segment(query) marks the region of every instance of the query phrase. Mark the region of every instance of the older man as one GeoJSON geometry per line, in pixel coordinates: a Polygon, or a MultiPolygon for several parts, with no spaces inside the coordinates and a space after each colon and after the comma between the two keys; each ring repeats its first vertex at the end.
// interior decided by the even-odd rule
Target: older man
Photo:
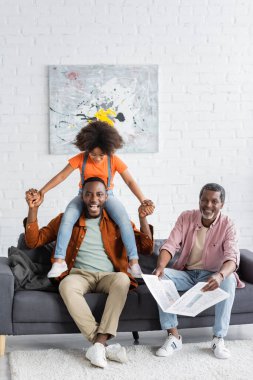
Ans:
{"type": "MultiPolygon", "coordinates": [[[[127,361],[125,349],[118,344],[106,346],[106,341],[116,335],[119,318],[125,303],[130,286],[134,287],[138,285],[128,272],[128,259],[120,235],[119,229],[103,208],[107,198],[105,183],[100,178],[92,177],[84,182],[83,193],[84,211],[73,229],[71,239],[67,249],[66,260],[69,274],[60,282],[59,291],[70,314],[84,336],[94,344],[86,351],[86,357],[93,365],[104,368],[107,364],[106,358],[120,362],[127,361]],[[100,323],[97,323],[83,295],[89,292],[100,292],[108,294],[103,314],[100,323]]],[[[29,208],[25,234],[26,244],[31,248],[37,247],[56,240],[62,216],[61,213],[45,227],[38,229],[37,217],[38,209],[41,202],[34,202],[30,192],[26,192],[26,198],[29,208]]],[[[151,254],[153,249],[152,234],[146,219],[147,209],[145,205],[139,207],[139,215],[141,231],[137,230],[133,224],[138,249],[140,253],[151,254]]]]}
{"type": "MultiPolygon", "coordinates": [[[[201,189],[199,197],[199,210],[185,211],[179,217],[168,239],[160,249],[157,267],[154,272],[157,276],[172,280],[179,291],[187,291],[197,283],[201,281],[208,282],[202,290],[211,291],[219,287],[229,293],[229,298],[215,305],[215,319],[211,347],[216,357],[222,359],[227,359],[231,355],[223,342],[228,330],[232,306],[234,299],[236,284],[241,285],[235,272],[239,264],[239,252],[235,227],[233,223],[228,217],[221,214],[225,199],[225,191],[222,186],[214,183],[208,183],[201,189]],[[172,269],[166,267],[177,251],[179,256],[172,269]]],[[[168,356],[182,348],[182,338],[179,334],[177,328],[178,323],[176,315],[164,312],[159,308],[161,327],[167,330],[168,336],[162,347],[157,350],[156,356],[168,356]]]]}

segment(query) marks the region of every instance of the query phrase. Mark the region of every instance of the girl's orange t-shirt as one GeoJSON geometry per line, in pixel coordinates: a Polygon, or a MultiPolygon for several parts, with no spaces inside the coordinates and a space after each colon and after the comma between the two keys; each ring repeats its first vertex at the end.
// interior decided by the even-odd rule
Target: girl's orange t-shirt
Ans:
{"type": "MultiPolygon", "coordinates": [[[[95,163],[88,155],[88,157],[84,173],[84,180],[91,177],[98,177],[102,179],[107,186],[108,178],[108,159],[106,155],[100,163],[95,163]]],[[[111,162],[111,178],[110,187],[106,190],[110,190],[114,188],[113,180],[114,176],[117,171],[120,174],[124,172],[127,168],[127,166],[117,155],[110,156],[111,162]]],[[[73,157],[68,160],[69,163],[73,169],[79,169],[80,173],[81,174],[84,157],[84,152],[82,152],[73,157]]],[[[79,187],[82,188],[82,181],[79,182],[79,187]]]]}

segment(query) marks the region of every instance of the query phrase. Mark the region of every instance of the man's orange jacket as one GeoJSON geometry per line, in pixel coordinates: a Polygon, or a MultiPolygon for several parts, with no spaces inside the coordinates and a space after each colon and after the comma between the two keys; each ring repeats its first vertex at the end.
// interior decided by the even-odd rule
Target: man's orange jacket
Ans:
{"type": "MultiPolygon", "coordinates": [[[[108,215],[104,209],[101,216],[100,229],[105,251],[110,259],[116,272],[124,272],[130,277],[131,283],[131,287],[136,287],[137,283],[133,277],[127,272],[128,266],[128,261],[126,251],[122,241],[119,228],[108,215]]],[[[48,225],[40,229],[39,230],[38,221],[26,224],[25,239],[27,246],[31,248],[42,246],[50,242],[56,241],[59,228],[63,214],[59,214],[57,217],[50,221],[48,225]]],[[[68,266],[68,271],[70,271],[73,266],[80,247],[86,233],[86,229],[85,216],[82,214],[74,226],[69,244],[68,245],[65,259],[68,266]]],[[[151,255],[153,251],[153,240],[147,235],[138,230],[132,222],[132,224],[134,231],[138,253],[145,255],[151,255]]],[[[66,271],[59,279],[60,280],[68,274],[66,271]]],[[[152,225],[150,226],[152,233],[153,233],[152,225]]],[[[54,251],[51,257],[53,258],[54,251]]]]}

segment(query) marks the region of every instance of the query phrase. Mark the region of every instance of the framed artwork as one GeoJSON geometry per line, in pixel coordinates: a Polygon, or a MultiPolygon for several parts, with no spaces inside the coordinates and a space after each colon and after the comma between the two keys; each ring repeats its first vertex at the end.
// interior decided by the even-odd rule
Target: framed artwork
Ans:
{"type": "Polygon", "coordinates": [[[99,120],[108,122],[113,128],[117,128],[125,143],[120,152],[128,153],[157,152],[158,148],[158,65],[73,65],[69,66],[58,65],[49,67],[50,148],[50,154],[75,154],[77,150],[72,143],[80,129],[92,121],[99,120]]]}

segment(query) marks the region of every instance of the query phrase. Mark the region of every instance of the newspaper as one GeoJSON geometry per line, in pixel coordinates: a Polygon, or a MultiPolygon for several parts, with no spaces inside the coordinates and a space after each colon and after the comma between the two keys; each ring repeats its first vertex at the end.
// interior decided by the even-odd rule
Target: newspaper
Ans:
{"type": "Polygon", "coordinates": [[[198,283],[180,297],[173,281],[160,279],[155,275],[143,275],[142,276],[151,293],[161,308],[165,312],[193,317],[195,316],[204,310],[229,297],[228,293],[219,288],[212,291],[203,292],[201,289],[205,286],[206,282],[200,282],[198,283]]]}

